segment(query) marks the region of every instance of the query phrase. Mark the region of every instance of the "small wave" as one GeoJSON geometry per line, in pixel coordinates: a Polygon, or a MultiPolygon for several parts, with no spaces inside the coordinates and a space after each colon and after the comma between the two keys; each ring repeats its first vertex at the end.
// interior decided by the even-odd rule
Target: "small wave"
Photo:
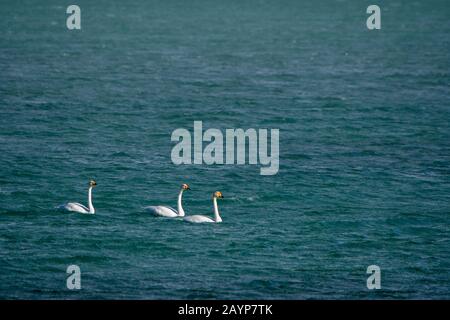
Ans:
{"type": "Polygon", "coordinates": [[[259,199],[259,197],[254,195],[252,196],[235,196],[227,197],[226,199],[228,200],[235,201],[239,203],[246,202],[253,202],[259,199]]]}

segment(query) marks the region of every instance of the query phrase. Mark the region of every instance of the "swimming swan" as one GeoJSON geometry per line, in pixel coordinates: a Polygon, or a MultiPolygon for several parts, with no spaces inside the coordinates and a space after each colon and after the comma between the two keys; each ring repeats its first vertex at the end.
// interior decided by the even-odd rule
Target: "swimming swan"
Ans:
{"type": "Polygon", "coordinates": [[[62,205],[58,208],[63,210],[76,212],[86,214],[94,214],[95,212],[95,208],[93,207],[92,200],[92,189],[97,185],[96,181],[92,180],[89,182],[88,199],[88,204],[89,208],[79,203],[70,202],[62,205]]]}
{"type": "Polygon", "coordinates": [[[149,206],[144,208],[144,210],[148,212],[158,216],[169,217],[184,217],[185,213],[182,207],[182,196],[184,191],[186,190],[190,190],[190,188],[188,184],[183,184],[179,193],[178,198],[177,204],[178,210],[176,210],[170,207],[166,206],[149,206]]]}
{"type": "Polygon", "coordinates": [[[214,215],[214,219],[211,218],[207,216],[201,215],[194,215],[185,217],[184,220],[188,222],[197,223],[212,222],[217,223],[222,222],[222,220],[219,214],[217,202],[217,198],[222,199],[224,198],[221,192],[220,191],[216,191],[213,195],[214,215]]]}

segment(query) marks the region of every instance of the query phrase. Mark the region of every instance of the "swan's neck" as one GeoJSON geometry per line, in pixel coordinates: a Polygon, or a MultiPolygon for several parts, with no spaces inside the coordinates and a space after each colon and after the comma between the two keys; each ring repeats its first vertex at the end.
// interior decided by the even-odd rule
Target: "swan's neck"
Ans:
{"type": "Polygon", "coordinates": [[[177,207],[178,205],[178,216],[182,217],[185,216],[185,213],[182,207],[182,199],[183,191],[185,190],[181,189],[178,196],[177,207]]]}
{"type": "Polygon", "coordinates": [[[214,210],[214,218],[215,222],[222,222],[222,220],[219,213],[217,202],[217,198],[215,197],[213,198],[214,210]]]}
{"type": "Polygon", "coordinates": [[[88,193],[88,199],[89,213],[95,213],[95,208],[93,207],[92,200],[92,187],[90,187],[88,193]]]}

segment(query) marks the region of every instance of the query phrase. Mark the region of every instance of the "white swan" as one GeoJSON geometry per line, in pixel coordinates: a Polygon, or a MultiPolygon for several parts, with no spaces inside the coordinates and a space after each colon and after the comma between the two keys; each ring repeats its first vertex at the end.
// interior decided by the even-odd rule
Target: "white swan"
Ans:
{"type": "Polygon", "coordinates": [[[79,203],[70,202],[59,206],[59,209],[63,210],[76,212],[86,214],[93,214],[95,213],[95,209],[92,203],[92,189],[97,185],[96,181],[92,180],[89,182],[88,199],[88,204],[89,208],[79,203]]]}
{"type": "Polygon", "coordinates": [[[224,198],[221,192],[220,191],[216,191],[213,195],[214,215],[214,220],[210,217],[202,215],[194,215],[185,217],[184,220],[188,222],[194,223],[198,223],[211,222],[218,223],[222,222],[222,220],[219,213],[217,202],[217,198],[222,199],[224,198]]]}
{"type": "Polygon", "coordinates": [[[179,193],[178,198],[177,204],[178,210],[176,210],[168,206],[149,206],[144,208],[144,210],[148,212],[158,216],[169,217],[184,217],[185,213],[182,207],[182,196],[184,191],[186,190],[190,190],[190,188],[188,184],[183,184],[179,193]]]}

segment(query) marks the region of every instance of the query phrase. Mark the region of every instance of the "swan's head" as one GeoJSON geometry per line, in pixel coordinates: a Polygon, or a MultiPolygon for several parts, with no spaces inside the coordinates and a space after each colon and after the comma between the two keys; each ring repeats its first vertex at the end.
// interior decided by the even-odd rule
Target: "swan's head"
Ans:
{"type": "Polygon", "coordinates": [[[98,185],[97,184],[95,180],[90,180],[89,185],[90,187],[94,187],[98,185]]]}
{"type": "Polygon", "coordinates": [[[184,184],[180,187],[184,190],[190,190],[190,188],[188,184],[184,184]]]}
{"type": "Polygon", "coordinates": [[[216,191],[213,195],[213,198],[217,198],[222,199],[224,198],[221,192],[220,191],[216,191]]]}

